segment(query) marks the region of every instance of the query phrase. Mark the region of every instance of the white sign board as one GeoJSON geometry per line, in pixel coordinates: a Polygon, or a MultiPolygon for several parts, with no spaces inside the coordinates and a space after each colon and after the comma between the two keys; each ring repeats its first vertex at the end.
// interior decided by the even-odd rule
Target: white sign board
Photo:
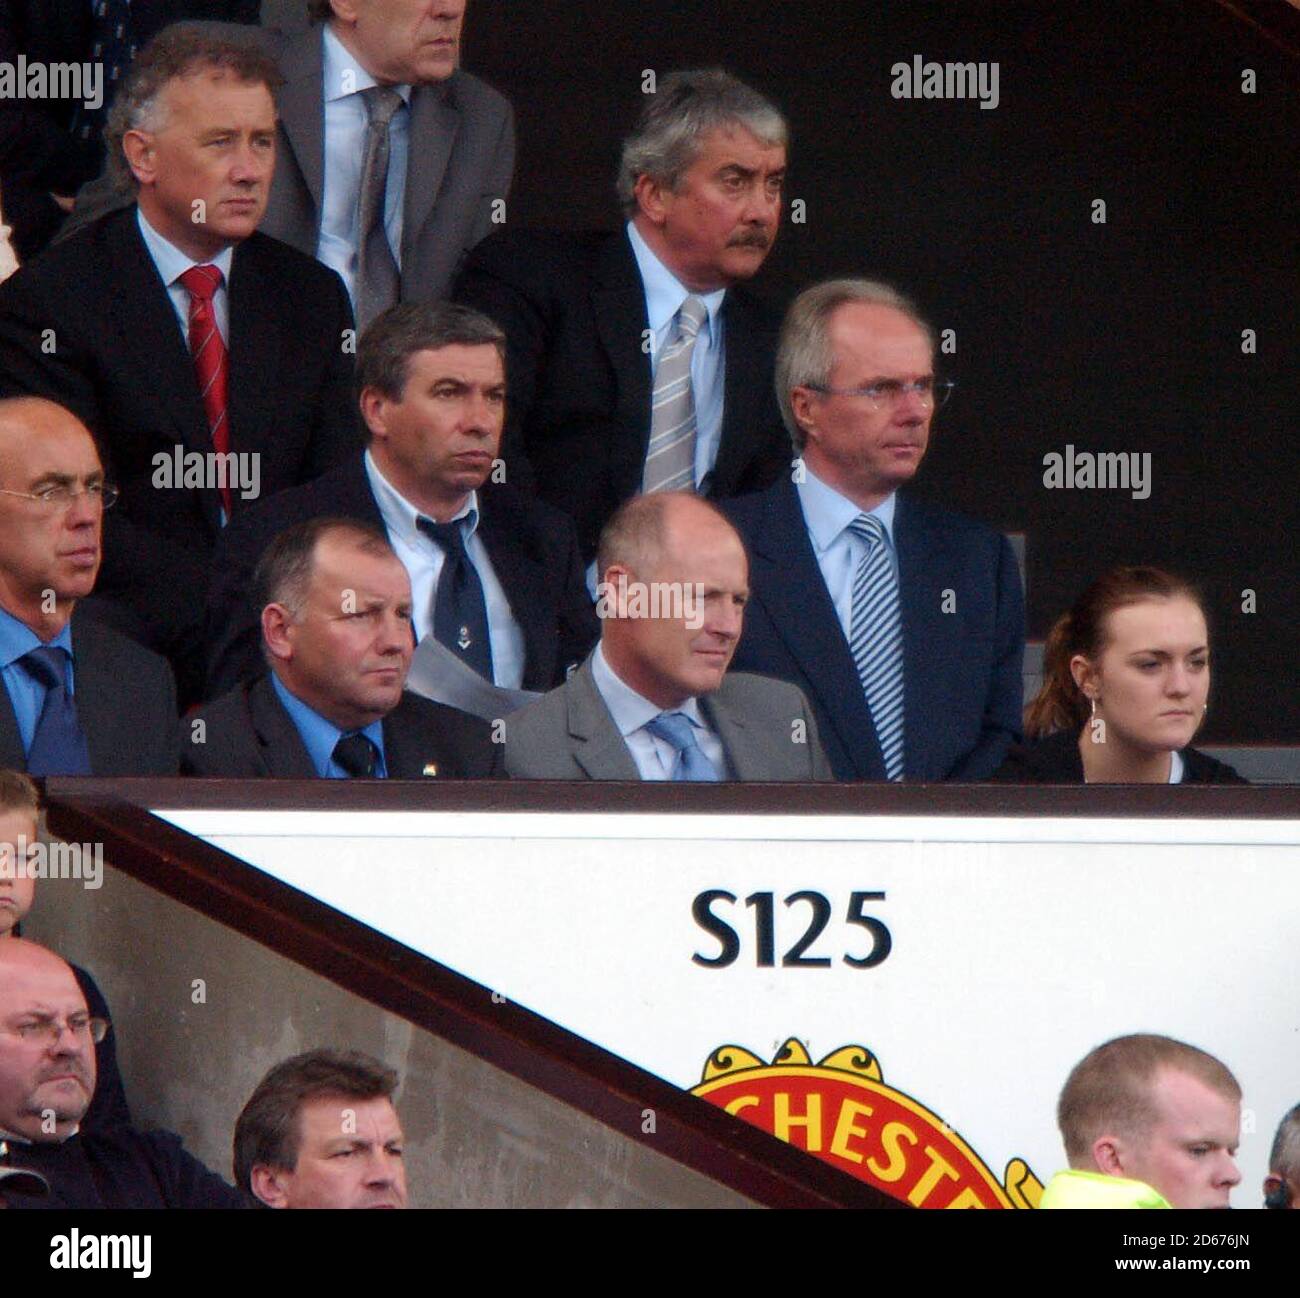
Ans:
{"type": "Polygon", "coordinates": [[[785,1073],[721,1074],[710,1098],[912,1201],[940,1207],[961,1194],[997,1198],[1008,1162],[1019,1159],[1044,1183],[1064,1162],[1053,1114],[1068,1070],[1097,1043],[1128,1032],[1155,1031],[1198,1044],[1224,1060],[1243,1083],[1245,1111],[1236,1207],[1259,1207],[1269,1141],[1282,1114],[1300,1099],[1300,1005],[1294,969],[1300,942],[1300,821],[535,813],[170,811],[166,819],[515,1002],[683,1088],[695,1088],[719,1046],[741,1047],[732,1065],[769,1065],[789,1041],[785,1073]],[[991,1177],[958,1167],[945,1135],[988,1167],[991,1177]],[[844,1085],[820,1087],[829,1069],[810,1069],[829,1056],[844,1085]],[[844,1046],[862,1046],[875,1057],[847,1066],[844,1046]]]}

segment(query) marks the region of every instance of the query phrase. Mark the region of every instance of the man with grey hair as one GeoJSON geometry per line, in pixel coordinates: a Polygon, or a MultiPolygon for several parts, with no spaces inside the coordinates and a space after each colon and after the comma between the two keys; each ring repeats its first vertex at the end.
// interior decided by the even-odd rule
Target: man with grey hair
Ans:
{"type": "Polygon", "coordinates": [[[676,781],[821,781],[831,777],[809,704],[798,689],[778,681],[728,670],[742,626],[748,594],[748,560],[739,536],[717,507],[688,492],[643,494],[624,503],[603,530],[599,547],[601,640],[591,657],[561,686],[506,718],[506,767],[510,775],[523,778],[676,781]]]}
{"type": "Polygon", "coordinates": [[[325,517],[298,524],[279,535],[261,559],[254,579],[258,593],[263,651],[269,672],[254,682],[238,686],[180,723],[181,772],[203,776],[299,778],[477,778],[499,773],[500,757],[486,722],[404,690],[414,645],[411,629],[411,586],[406,571],[379,530],[352,520],[325,517]]]}
{"type": "Polygon", "coordinates": [[[617,189],[628,221],[617,233],[567,235],[508,230],[489,237],[472,252],[453,295],[496,319],[506,331],[511,392],[503,449],[507,476],[573,516],[585,557],[593,557],[600,530],[621,502],[640,491],[687,489],[717,498],[762,488],[790,459],[770,390],[777,321],[739,286],[757,273],[772,247],[780,220],[788,135],[785,119],[769,101],[729,74],[717,69],[672,73],[646,93],[639,123],[624,144],[617,189]]]}
{"type": "Polygon", "coordinates": [[[1278,1128],[1270,1151],[1269,1170],[1264,1182],[1265,1207],[1280,1209],[1287,1208],[1300,1209],[1300,1105],[1296,1105],[1285,1114],[1278,1128]]]}
{"type": "Polygon", "coordinates": [[[928,447],[932,417],[952,386],[935,376],[933,333],[906,298],[887,286],[858,278],[816,284],[794,300],[783,325],[776,364],[777,395],[797,458],[794,470],[764,492],[726,505],[753,555],[753,600],[736,658],[737,666],[799,684],[814,707],[838,779],[979,780],[993,773],[1020,728],[1024,631],[1022,590],[1015,558],[1008,540],[984,525],[920,501],[907,490],[928,447]]]}
{"type": "Polygon", "coordinates": [[[258,231],[275,162],[275,63],[238,28],[179,23],[163,32],[139,55],[114,103],[107,135],[135,189],[135,202],[55,246],[0,286],[0,395],[43,394],[75,412],[100,437],[108,477],[120,487],[119,505],[106,520],[104,565],[95,599],[100,614],[173,662],[184,706],[197,692],[203,604],[214,543],[226,521],[249,501],[315,477],[361,445],[351,390],[351,313],[344,287],[332,270],[258,231]]]}
{"type": "Polygon", "coordinates": [[[415,637],[432,636],[494,686],[543,691],[563,680],[566,669],[587,655],[599,631],[584,581],[573,524],[567,515],[494,478],[507,394],[502,330],[468,307],[445,303],[402,303],[381,315],[361,336],[357,358],[361,409],[370,445],[322,477],[242,513],[222,535],[208,605],[209,697],[260,672],[258,613],[251,591],[254,566],[274,537],[292,524],[325,514],[353,518],[383,530],[411,578],[415,637]]]}

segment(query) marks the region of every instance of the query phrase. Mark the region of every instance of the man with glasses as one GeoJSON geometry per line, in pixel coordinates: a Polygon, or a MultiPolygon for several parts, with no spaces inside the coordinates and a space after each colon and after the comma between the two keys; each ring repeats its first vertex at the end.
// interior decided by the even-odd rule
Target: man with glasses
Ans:
{"type": "Polygon", "coordinates": [[[175,775],[179,764],[174,748],[176,693],[171,671],[164,660],[75,609],[93,589],[100,564],[103,513],[117,495],[106,482],[94,441],[81,420],[62,407],[41,397],[0,400],[0,679],[0,766],[25,770],[34,775],[175,775]]]}
{"type": "Polygon", "coordinates": [[[814,705],[820,733],[838,780],[978,780],[991,774],[1020,730],[1024,630],[1023,596],[1016,562],[1008,540],[982,524],[922,502],[906,491],[926,452],[934,413],[952,386],[934,375],[933,334],[912,305],[894,289],[867,280],[843,279],[817,284],[795,299],[783,325],[776,361],[777,398],[797,456],[793,472],[765,491],[724,505],[751,550],[751,599],[733,669],[783,678],[799,686],[814,705]]]}
{"type": "Polygon", "coordinates": [[[95,1042],[102,1041],[109,1025],[103,1019],[91,1017],[70,966],[51,951],[21,938],[0,943],[0,1206],[60,1209],[244,1207],[242,1196],[185,1151],[176,1135],[160,1131],[142,1133],[128,1126],[102,1133],[82,1133],[79,1128],[96,1088],[95,1042]]]}

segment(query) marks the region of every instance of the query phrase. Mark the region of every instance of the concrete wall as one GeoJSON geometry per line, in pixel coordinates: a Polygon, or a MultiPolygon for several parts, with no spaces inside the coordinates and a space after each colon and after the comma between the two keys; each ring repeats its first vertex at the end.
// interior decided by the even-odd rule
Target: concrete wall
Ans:
{"type": "Polygon", "coordinates": [[[405,1132],[412,1207],[746,1207],[744,1198],[591,1119],[459,1049],[370,1004],[106,866],[102,888],[90,892],[74,881],[43,881],[25,933],[91,971],[109,1001],[128,1098],[140,1125],[174,1129],[206,1164],[230,1179],[230,1140],[235,1117],[257,1081],[273,1063],[302,1050],[331,1044],[362,1049],[388,1061],[404,1078],[398,1107],[405,1132]],[[195,1003],[194,980],[203,980],[204,1003],[195,1003]]]}

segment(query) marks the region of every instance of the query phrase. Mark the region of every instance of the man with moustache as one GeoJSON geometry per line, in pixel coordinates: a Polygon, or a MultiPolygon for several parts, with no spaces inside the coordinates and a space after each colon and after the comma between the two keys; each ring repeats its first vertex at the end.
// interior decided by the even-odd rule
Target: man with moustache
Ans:
{"type": "Polygon", "coordinates": [[[185,701],[196,694],[201,662],[202,609],[213,544],[225,522],[250,500],[315,477],[361,445],[351,393],[351,312],[341,280],[313,259],[259,233],[275,161],[275,64],[243,36],[196,23],[167,27],[139,56],[115,100],[107,133],[109,164],[134,189],[136,201],[47,251],[0,286],[0,395],[42,394],[67,406],[95,431],[121,498],[106,530],[104,568],[96,598],[102,616],[173,662],[185,701]]]}
{"type": "Polygon", "coordinates": [[[368,448],[321,477],[243,512],[221,536],[208,606],[209,696],[259,675],[262,665],[259,617],[251,577],[259,558],[274,537],[297,522],[328,515],[352,518],[383,530],[409,574],[413,598],[412,621],[417,641],[431,635],[476,673],[501,688],[543,691],[563,681],[566,670],[587,655],[598,634],[597,620],[583,579],[574,525],[564,514],[509,484],[493,481],[507,399],[503,331],[477,311],[452,303],[403,303],[380,316],[360,337],[357,361],[361,413],[368,432],[368,448]]]}
{"type": "Polygon", "coordinates": [[[748,562],[739,536],[715,506],[687,492],[640,495],[622,506],[607,525],[600,542],[602,636],[593,654],[564,684],[506,719],[506,768],[513,777],[542,779],[714,781],[827,780],[831,774],[809,705],[798,689],[780,682],[728,670],[742,626],[748,591],[748,562]]]}
{"type": "Polygon", "coordinates": [[[176,690],[167,662],[87,615],[78,605],[93,591],[100,565],[103,512],[115,501],[116,488],[106,480],[95,444],[84,424],[67,409],[41,398],[0,399],[0,679],[0,765],[39,775],[174,775],[178,771],[173,739],[176,721],[176,690]]]}
{"type": "Polygon", "coordinates": [[[508,481],[530,489],[575,518],[585,559],[593,557],[601,529],[620,503],[638,492],[686,489],[717,498],[765,487],[790,459],[770,389],[777,321],[742,285],[759,271],[775,239],[780,218],[788,136],[785,120],[770,102],[723,70],[673,72],[646,96],[637,127],[624,143],[617,190],[628,222],[614,233],[572,235],[503,230],[472,251],[452,296],[495,319],[506,330],[511,394],[502,451],[508,481]]]}
{"type": "Polygon", "coordinates": [[[908,489],[928,448],[932,418],[952,386],[935,377],[933,334],[908,300],[886,285],[856,278],[823,282],[801,293],[786,315],[776,362],[777,394],[798,460],[768,491],[724,504],[751,552],[753,595],[735,666],[798,684],[813,704],[837,780],[979,780],[991,775],[1020,731],[1024,621],[1019,571],[1008,539],[982,524],[919,500],[908,489]]]}
{"type": "Polygon", "coordinates": [[[203,776],[300,778],[477,778],[500,774],[500,754],[486,722],[404,690],[413,652],[411,586],[405,569],[379,530],[346,518],[316,518],[287,529],[266,550],[254,578],[261,604],[261,632],[269,673],[250,684],[241,684],[180,723],[182,772],[203,776]]]}
{"type": "Polygon", "coordinates": [[[91,1017],[70,966],[55,954],[25,939],[13,938],[0,943],[0,1207],[66,1210],[109,1208],[243,1208],[242,1196],[185,1151],[178,1136],[162,1131],[144,1133],[128,1126],[90,1133],[79,1129],[96,1087],[95,1044],[108,1029],[103,1020],[91,1017]]]}

